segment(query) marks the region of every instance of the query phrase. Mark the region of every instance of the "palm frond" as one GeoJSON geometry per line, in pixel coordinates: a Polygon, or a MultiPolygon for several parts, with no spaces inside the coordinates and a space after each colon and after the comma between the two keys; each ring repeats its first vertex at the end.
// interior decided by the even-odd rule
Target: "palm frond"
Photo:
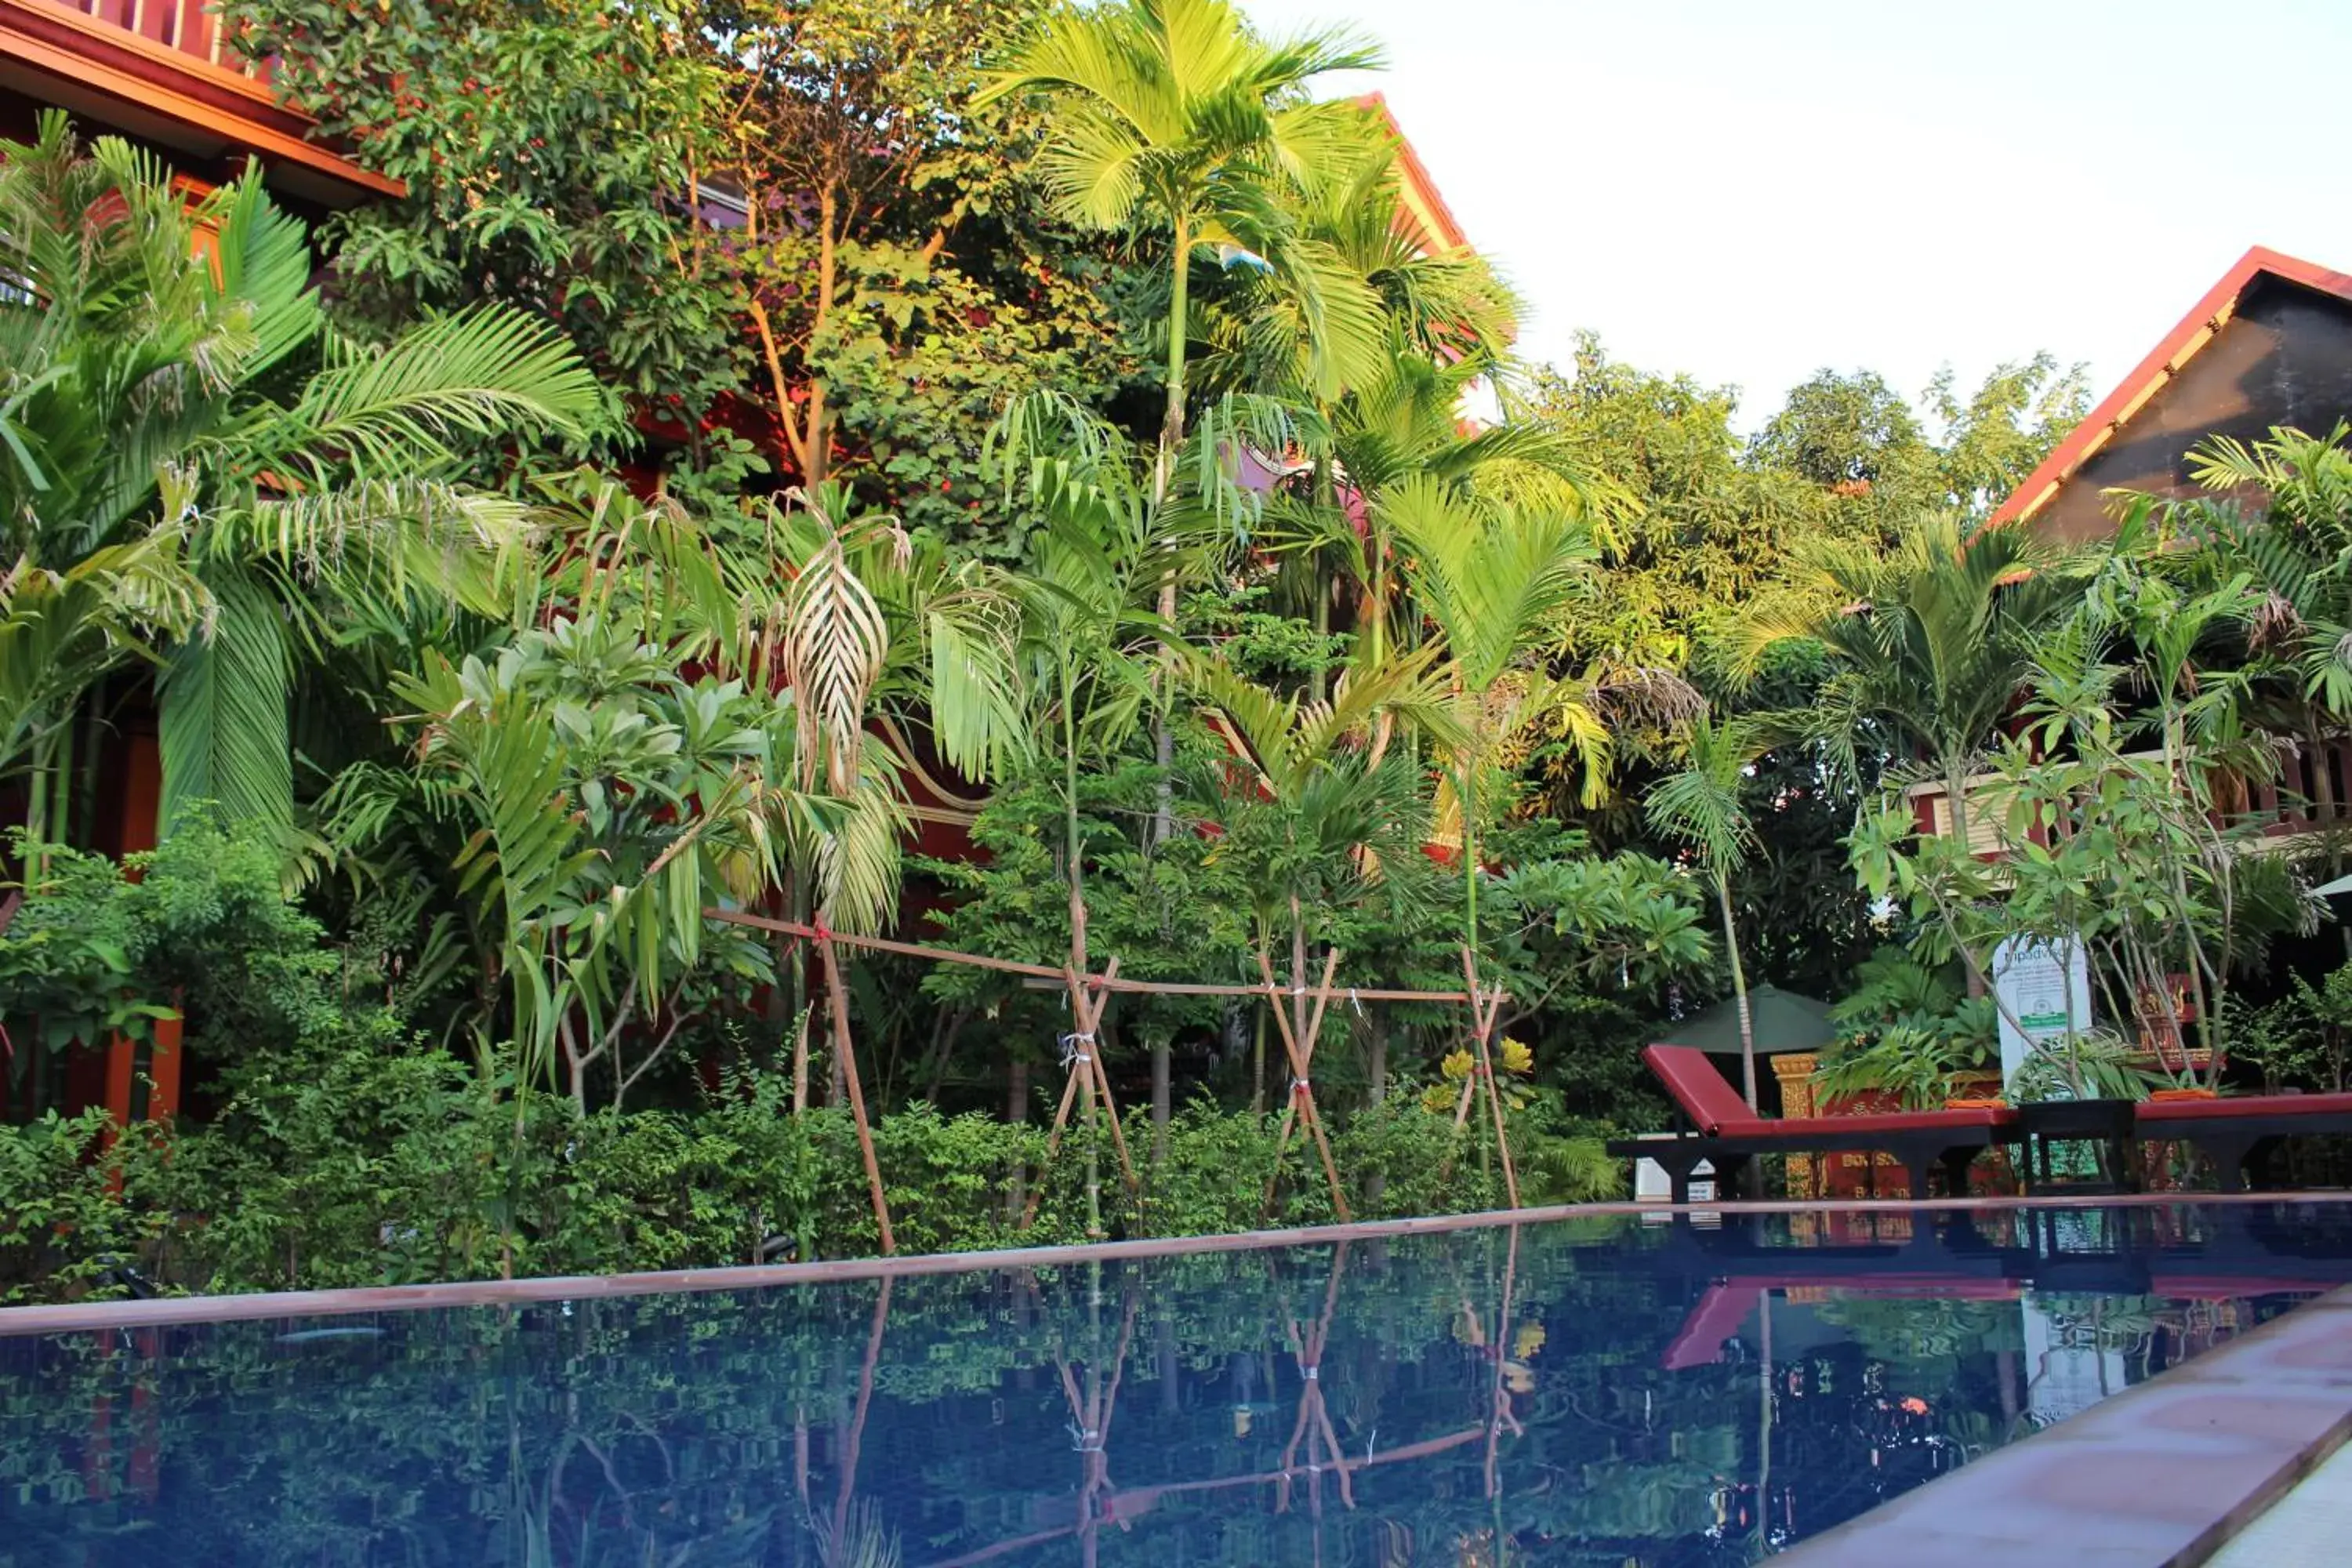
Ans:
{"type": "Polygon", "coordinates": [[[287,732],[287,704],[292,672],[282,616],[271,597],[246,577],[227,574],[208,584],[216,609],[207,628],[173,651],[159,679],[158,737],[163,778],[158,819],[166,831],[199,802],[212,803],[226,819],[283,829],[292,823],[291,752],[287,732]]]}
{"type": "Polygon", "coordinates": [[[518,309],[488,304],[427,321],[379,350],[337,345],[324,369],[306,383],[294,405],[274,416],[252,421],[231,443],[236,461],[248,472],[275,472],[322,486],[348,465],[364,477],[399,475],[440,461],[453,439],[528,433],[579,437],[603,408],[603,394],[592,372],[561,332],[518,309]]]}

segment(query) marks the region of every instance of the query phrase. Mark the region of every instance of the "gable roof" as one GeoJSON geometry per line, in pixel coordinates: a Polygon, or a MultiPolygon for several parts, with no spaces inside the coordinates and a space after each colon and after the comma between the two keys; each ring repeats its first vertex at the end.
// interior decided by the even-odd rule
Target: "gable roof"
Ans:
{"type": "Polygon", "coordinates": [[[2104,447],[2227,323],[2245,292],[2260,278],[2268,275],[2352,303],[2352,277],[2260,246],[2249,249],[2103,401],[2065,437],[1990,515],[1990,526],[2029,519],[2042,510],[2084,463],[2104,447]]]}
{"type": "Polygon", "coordinates": [[[1430,253],[1468,248],[1468,238],[1447,205],[1432,175],[1405,134],[1383,94],[1376,91],[1362,96],[1356,101],[1379,115],[1397,144],[1400,187],[1401,226],[1430,253]]]}

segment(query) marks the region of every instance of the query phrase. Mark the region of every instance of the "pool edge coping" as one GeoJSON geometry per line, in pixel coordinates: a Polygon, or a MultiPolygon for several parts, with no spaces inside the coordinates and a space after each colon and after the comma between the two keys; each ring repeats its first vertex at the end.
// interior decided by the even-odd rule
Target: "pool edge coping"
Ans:
{"type": "Polygon", "coordinates": [[[2173,1193],[2103,1195],[1992,1196],[1924,1200],[1871,1199],[1839,1202],[1777,1200],[1678,1205],[1629,1201],[1360,1222],[1181,1237],[1132,1239],[984,1251],[933,1253],[600,1275],[565,1276],[0,1307],[0,1338],[223,1322],[496,1306],[675,1293],[701,1293],[970,1272],[1034,1269],[1097,1262],[1254,1250],[1630,1215],[1891,1212],[2159,1206],[2185,1204],[2352,1203],[2352,1191],[2288,1193],[2173,1193]]]}

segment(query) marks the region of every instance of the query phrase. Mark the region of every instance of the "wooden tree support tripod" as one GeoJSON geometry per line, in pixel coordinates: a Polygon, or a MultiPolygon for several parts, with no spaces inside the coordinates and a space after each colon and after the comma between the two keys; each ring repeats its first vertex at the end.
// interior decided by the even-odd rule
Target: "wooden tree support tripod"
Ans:
{"type": "Polygon", "coordinates": [[[1138,1308],[1137,1296],[1131,1287],[1126,1294],[1120,1331],[1107,1383],[1099,1362],[1100,1338],[1095,1342],[1096,1358],[1087,1363],[1083,1396],[1066,1354],[1056,1357],[1057,1372],[1073,1418],[1070,1425],[1074,1449],[1080,1455],[1082,1470],[1076,1528],[1083,1565],[1089,1568],[1097,1561],[1099,1526],[1107,1518],[1125,1530],[1132,1527],[1119,1513],[1108,1470],[1108,1443],[1120,1384],[1133,1335],[1138,1308]]]}
{"type": "MultiPolygon", "coordinates": [[[[1308,1077],[1339,953],[1328,953],[1320,985],[1309,993],[1295,978],[1287,1013],[1266,955],[1259,954],[1263,980],[1255,984],[1203,984],[1122,979],[1115,956],[1099,975],[1086,972],[1083,940],[1074,942],[1073,957],[1060,968],[828,930],[824,927],[714,907],[704,910],[705,918],[807,940],[818,946],[825,962],[830,1014],[884,1254],[895,1253],[895,1240],[849,1031],[846,992],[837,951],[840,946],[1021,975],[1024,984],[1067,988],[1073,1011],[1071,1070],[1049,1139],[1045,1163],[1051,1165],[1076,1100],[1091,1114],[1097,1094],[1107,1111],[1124,1180],[1131,1193],[1140,1189],[1105,1070],[1093,1046],[1110,994],[1265,998],[1279,1027],[1295,1078],[1284,1117],[1276,1171],[1294,1125],[1303,1121],[1317,1144],[1339,1219],[1352,1219],[1308,1077]]],[[[1474,962],[1465,950],[1467,993],[1352,987],[1345,994],[1353,1000],[1471,1004],[1483,1061],[1504,994],[1499,987],[1488,997],[1478,990],[1474,962]]],[[[1490,1094],[1513,1207],[1518,1206],[1516,1179],[1503,1132],[1500,1106],[1490,1094]]],[[[1024,1230],[1034,1224],[1042,1189],[1031,1192],[1021,1222],[1024,1230]]],[[[1465,1085],[1454,1124],[1457,1137],[1467,1117],[1472,1086],[1465,1085]]]]}
{"type": "Polygon", "coordinates": [[[1351,1510],[1356,1506],[1350,1470],[1326,1404],[1319,1374],[1322,1357],[1329,1337],[1348,1256],[1348,1243],[1340,1242],[1336,1248],[1320,1315],[1314,1323],[1302,1327],[1294,1317],[1285,1326],[1302,1380],[1299,1407],[1276,1484],[1276,1513],[1289,1509],[1292,1477],[1297,1469],[1297,1454],[1303,1440],[1307,1446],[1310,1508],[1319,1520],[1321,1512],[1320,1478],[1327,1471],[1336,1474],[1343,1506],[1351,1510]]]}
{"type": "Polygon", "coordinates": [[[1098,1026],[1108,1000],[1109,984],[1118,977],[1119,959],[1113,954],[1100,978],[1082,977],[1075,964],[1063,970],[1073,1013],[1073,1030],[1064,1040],[1066,1078],[1038,1175],[1025,1203],[1021,1226],[1024,1231],[1033,1226],[1043,1194],[1044,1176],[1056,1156],[1075,1100],[1080,1102],[1084,1118],[1092,1121],[1097,1094],[1107,1116],[1125,1184],[1131,1193],[1140,1190],[1098,1047],[1098,1026]]]}
{"type": "MultiPolygon", "coordinates": [[[[1262,950],[1258,955],[1267,1004],[1278,1028],[1293,1077],[1280,1127],[1273,1169],[1265,1187],[1261,1216],[1271,1215],[1283,1159],[1296,1124],[1303,1123],[1316,1144],[1328,1181],[1336,1215],[1342,1224],[1353,1221],[1311,1085],[1311,1064],[1331,994],[1330,988],[1340,953],[1336,948],[1328,952],[1320,984],[1311,997],[1301,988],[1295,987],[1289,998],[1291,1011],[1286,1013],[1268,957],[1262,950]]],[[[1294,981],[1303,984],[1303,976],[1294,974],[1294,981]]]]}
{"type": "MultiPolygon", "coordinates": [[[[1481,991],[1474,952],[1465,944],[1461,951],[1471,1010],[1472,1033],[1477,1058],[1459,1093],[1454,1124],[1454,1141],[1457,1147],[1469,1116],[1475,1092],[1482,1086],[1490,1111],[1510,1209],[1522,1207],[1499,1090],[1494,1072],[1492,1037],[1507,993],[1499,984],[1490,991],[1481,991]]],[[[1441,1168],[1441,1181],[1451,1174],[1454,1154],[1450,1152],[1441,1168]]]]}

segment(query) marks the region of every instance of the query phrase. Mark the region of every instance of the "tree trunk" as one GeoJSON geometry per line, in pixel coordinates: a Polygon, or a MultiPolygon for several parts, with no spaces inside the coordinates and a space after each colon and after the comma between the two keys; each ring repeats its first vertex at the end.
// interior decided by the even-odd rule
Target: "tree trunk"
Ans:
{"type": "MultiPolygon", "coordinates": [[[[813,1020],[806,965],[796,939],[780,936],[778,961],[784,970],[790,1004],[796,1026],[792,1062],[792,1103],[794,1116],[803,1113],[809,1100],[809,1041],[813,1020]]],[[[795,867],[788,882],[787,914],[794,923],[806,923],[810,890],[804,869],[795,867]]]]}
{"type": "Polygon", "coordinates": [[[1151,1072],[1151,1111],[1153,1127],[1152,1161],[1155,1170],[1166,1162],[1169,1145],[1169,1127],[1172,1113],[1172,1042],[1166,1030],[1154,1030],[1150,1040],[1151,1072]]]}
{"type": "MultiPolygon", "coordinates": [[[[1192,237],[1187,222],[1180,214],[1174,220],[1171,237],[1171,297],[1164,408],[1153,474],[1152,500],[1155,527],[1162,518],[1172,484],[1175,463],[1185,435],[1189,293],[1189,259],[1192,237]]],[[[1154,716],[1153,745],[1155,761],[1160,772],[1151,840],[1153,847],[1167,841],[1173,830],[1172,775],[1173,746],[1169,719],[1174,649],[1171,647],[1160,676],[1161,687],[1154,716]]],[[[1166,626],[1176,626],[1178,609],[1178,583],[1172,564],[1163,572],[1159,591],[1157,610],[1166,626]]]]}
{"type": "Polygon", "coordinates": [[[1744,1097],[1750,1110],[1757,1109],[1759,1100],[1754,1027],[1746,978],[1740,957],[1727,876],[1718,869],[1715,878],[1734,989],[1740,1033],[1744,1097]]]}
{"type": "Polygon", "coordinates": [[[1266,1018],[1265,1008],[1262,1005],[1255,1014],[1252,1052],[1253,1060],[1251,1109],[1253,1115],[1263,1115],[1265,1108],[1265,1049],[1266,1018]]]}
{"type": "MultiPolygon", "coordinates": [[[[1946,757],[1943,767],[1947,795],[1948,814],[1952,833],[1965,853],[1969,844],[1969,826],[1966,794],[1967,770],[1965,757],[1946,757]]],[[[1975,963],[1964,964],[1967,994],[1972,999],[1987,994],[1988,987],[1975,963]]]]}
{"type": "MultiPolygon", "coordinates": [[[[1367,1103],[1375,1109],[1385,1102],[1389,1052],[1389,1021],[1385,1005],[1374,1003],[1369,1010],[1366,1069],[1368,1078],[1367,1103]]],[[[1365,1175],[1363,1188],[1363,1212],[1366,1218],[1378,1215],[1385,1190],[1385,1171],[1376,1168],[1365,1175]]]]}
{"type": "Polygon", "coordinates": [[[1465,759],[1457,793],[1461,822],[1460,836],[1465,893],[1465,944],[1474,956],[1478,952],[1477,900],[1477,858],[1475,820],[1475,775],[1477,759],[1473,756],[1465,759]]]}
{"type": "MultiPolygon", "coordinates": [[[[2327,853],[2331,879],[2342,877],[2345,868],[2342,831],[2344,825],[2339,822],[2330,758],[2315,713],[2306,710],[2305,726],[2306,753],[2310,760],[2315,796],[2327,853]]],[[[2345,960],[2352,962],[2352,922],[2339,923],[2339,935],[2345,960]]]]}
{"type": "MultiPolygon", "coordinates": [[[[1030,1068],[1026,1059],[1015,1058],[1008,1061],[1006,1117],[1009,1124],[1019,1126],[1027,1123],[1030,1068]]],[[[1008,1224],[1017,1224],[1025,1207],[1025,1169],[1024,1162],[1016,1157],[1012,1163],[1008,1175],[1006,1216],[1008,1224]]]]}

